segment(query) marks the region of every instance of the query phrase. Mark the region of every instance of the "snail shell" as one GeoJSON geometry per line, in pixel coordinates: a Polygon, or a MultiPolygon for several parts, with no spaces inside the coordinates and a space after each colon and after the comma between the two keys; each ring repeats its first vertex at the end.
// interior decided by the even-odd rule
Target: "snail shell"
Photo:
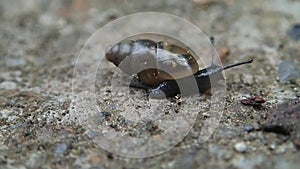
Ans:
{"type": "Polygon", "coordinates": [[[129,75],[137,74],[140,81],[146,85],[151,86],[155,86],[166,80],[172,80],[181,78],[192,75],[198,71],[199,67],[196,59],[195,54],[192,50],[182,43],[176,39],[163,35],[153,34],[147,33],[149,34],[143,34],[135,35],[125,39],[114,45],[106,52],[106,59],[114,64],[118,67],[124,72],[129,75]]]}

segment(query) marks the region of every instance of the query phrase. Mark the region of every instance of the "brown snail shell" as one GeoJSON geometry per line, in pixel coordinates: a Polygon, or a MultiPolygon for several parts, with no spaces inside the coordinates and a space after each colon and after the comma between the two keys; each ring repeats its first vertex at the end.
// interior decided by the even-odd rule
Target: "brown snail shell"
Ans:
{"type": "Polygon", "coordinates": [[[195,54],[192,50],[182,43],[176,39],[167,36],[148,33],[150,34],[141,34],[132,36],[121,41],[110,48],[106,53],[106,59],[111,62],[118,66],[121,70],[129,75],[137,74],[140,81],[146,85],[153,86],[157,85],[166,80],[172,80],[181,78],[192,75],[198,71],[199,67],[196,59],[195,54]]]}

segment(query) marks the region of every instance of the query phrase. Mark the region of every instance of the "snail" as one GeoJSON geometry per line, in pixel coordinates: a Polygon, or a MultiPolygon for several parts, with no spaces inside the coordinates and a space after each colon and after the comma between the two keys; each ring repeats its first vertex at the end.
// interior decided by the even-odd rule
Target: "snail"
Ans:
{"type": "MultiPolygon", "coordinates": [[[[190,48],[176,39],[162,35],[152,34],[146,36],[163,36],[164,40],[157,41],[147,38],[139,38],[141,35],[136,35],[125,39],[114,45],[107,51],[105,55],[107,60],[111,62],[125,73],[129,75],[137,74],[139,82],[134,82],[129,85],[132,87],[141,88],[147,90],[151,98],[158,99],[168,97],[173,97],[181,93],[178,83],[187,87],[184,88],[189,88],[191,78],[195,79],[198,89],[197,93],[201,93],[211,88],[210,78],[219,79],[224,79],[222,71],[226,69],[253,62],[253,59],[229,65],[224,67],[214,64],[214,59],[215,55],[214,50],[214,38],[210,37],[211,45],[211,55],[212,59],[211,64],[209,67],[199,70],[199,66],[196,58],[197,56],[190,48]]],[[[188,92],[190,95],[196,91],[188,92]]]]}

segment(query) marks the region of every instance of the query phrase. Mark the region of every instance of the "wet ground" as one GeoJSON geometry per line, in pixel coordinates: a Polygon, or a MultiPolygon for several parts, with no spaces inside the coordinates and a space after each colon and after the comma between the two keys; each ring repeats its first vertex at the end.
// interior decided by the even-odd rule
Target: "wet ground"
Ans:
{"type": "MultiPolygon", "coordinates": [[[[22,2],[2,0],[0,4],[0,122],[0,168],[205,168],[297,168],[300,164],[300,128],[299,124],[300,110],[299,98],[300,94],[299,65],[300,46],[299,35],[300,2],[294,0],[240,1],[231,0],[157,1],[97,1],[67,0],[56,2],[31,0],[22,2]],[[137,125],[125,119],[132,113],[139,113],[149,105],[149,100],[142,90],[130,89],[129,93],[117,93],[118,108],[111,86],[113,78],[115,84],[122,83],[122,74],[117,72],[113,65],[104,61],[102,69],[96,74],[97,104],[100,110],[97,114],[100,122],[97,127],[120,132],[135,138],[156,136],[163,132],[163,126],[171,122],[177,116],[188,114],[195,119],[193,126],[185,137],[171,149],[157,156],[146,158],[130,158],[122,157],[101,148],[94,139],[97,134],[91,132],[91,128],[82,121],[85,115],[77,114],[72,95],[72,82],[76,59],[88,38],[96,31],[107,23],[125,15],[148,11],[169,13],[187,19],[208,35],[214,34],[216,41],[216,48],[230,50],[230,54],[221,58],[224,65],[253,57],[255,63],[226,71],[226,94],[220,105],[222,113],[218,118],[218,123],[207,140],[203,141],[206,121],[215,117],[209,110],[212,97],[208,92],[200,96],[164,101],[164,107],[156,115],[166,121],[148,121],[137,125]]],[[[107,148],[122,146],[117,140],[106,143],[107,148]]],[[[107,38],[114,35],[106,35],[103,39],[107,38]]]]}

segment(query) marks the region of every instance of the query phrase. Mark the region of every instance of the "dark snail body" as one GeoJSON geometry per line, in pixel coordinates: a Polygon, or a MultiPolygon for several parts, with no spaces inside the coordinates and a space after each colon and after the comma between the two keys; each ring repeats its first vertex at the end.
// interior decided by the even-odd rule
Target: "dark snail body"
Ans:
{"type": "Polygon", "coordinates": [[[191,86],[191,76],[187,76],[187,77],[179,79],[173,80],[167,80],[161,83],[156,87],[149,89],[149,95],[151,98],[158,99],[168,97],[173,97],[181,93],[181,89],[179,88],[178,84],[181,84],[181,86],[184,86],[184,89],[191,89],[190,91],[186,90],[183,93],[189,95],[197,93],[202,93],[206,91],[211,88],[211,83],[212,79],[217,80],[224,80],[224,77],[222,73],[223,70],[240,65],[249,63],[253,62],[253,58],[248,60],[249,61],[241,62],[223,67],[216,65],[212,65],[209,67],[205,69],[200,70],[194,74],[192,76],[195,80],[197,84],[197,91],[193,90],[193,86],[191,86]]]}
{"type": "MultiPolygon", "coordinates": [[[[210,81],[213,75],[210,71],[211,66],[210,68],[200,70],[194,74],[195,75],[185,77],[180,79],[172,80],[168,80],[161,83],[156,87],[149,90],[149,94],[151,98],[158,98],[156,99],[167,97],[171,97],[175,96],[180,93],[181,90],[188,89],[181,93],[183,93],[189,95],[197,93],[202,93],[211,88],[211,81],[210,81]],[[192,82],[191,84],[191,78],[195,79],[198,88],[193,90],[192,82]],[[185,87],[180,90],[180,89],[178,85],[185,87]]],[[[221,76],[217,78],[219,79],[223,79],[223,77],[221,73],[215,72],[214,75],[217,76],[221,76]]],[[[216,69],[211,69],[214,70],[216,69]]]]}
{"type": "Polygon", "coordinates": [[[149,96],[157,99],[176,96],[178,94],[183,93],[188,95],[198,93],[202,93],[211,88],[211,79],[224,79],[222,72],[223,70],[244,64],[251,63],[253,59],[243,62],[241,62],[223,67],[213,63],[214,57],[214,46],[213,48],[214,39],[211,37],[211,51],[212,61],[211,65],[207,68],[199,70],[199,67],[196,58],[198,57],[189,48],[180,42],[168,37],[165,41],[156,41],[148,39],[138,39],[137,35],[136,37],[131,37],[118,43],[108,50],[106,54],[106,58],[120,68],[121,70],[129,75],[137,74],[138,76],[139,82],[135,84],[131,84],[131,87],[143,88],[149,91],[149,96]],[[196,89],[193,88],[192,80],[196,81],[197,85],[196,89]]]}

